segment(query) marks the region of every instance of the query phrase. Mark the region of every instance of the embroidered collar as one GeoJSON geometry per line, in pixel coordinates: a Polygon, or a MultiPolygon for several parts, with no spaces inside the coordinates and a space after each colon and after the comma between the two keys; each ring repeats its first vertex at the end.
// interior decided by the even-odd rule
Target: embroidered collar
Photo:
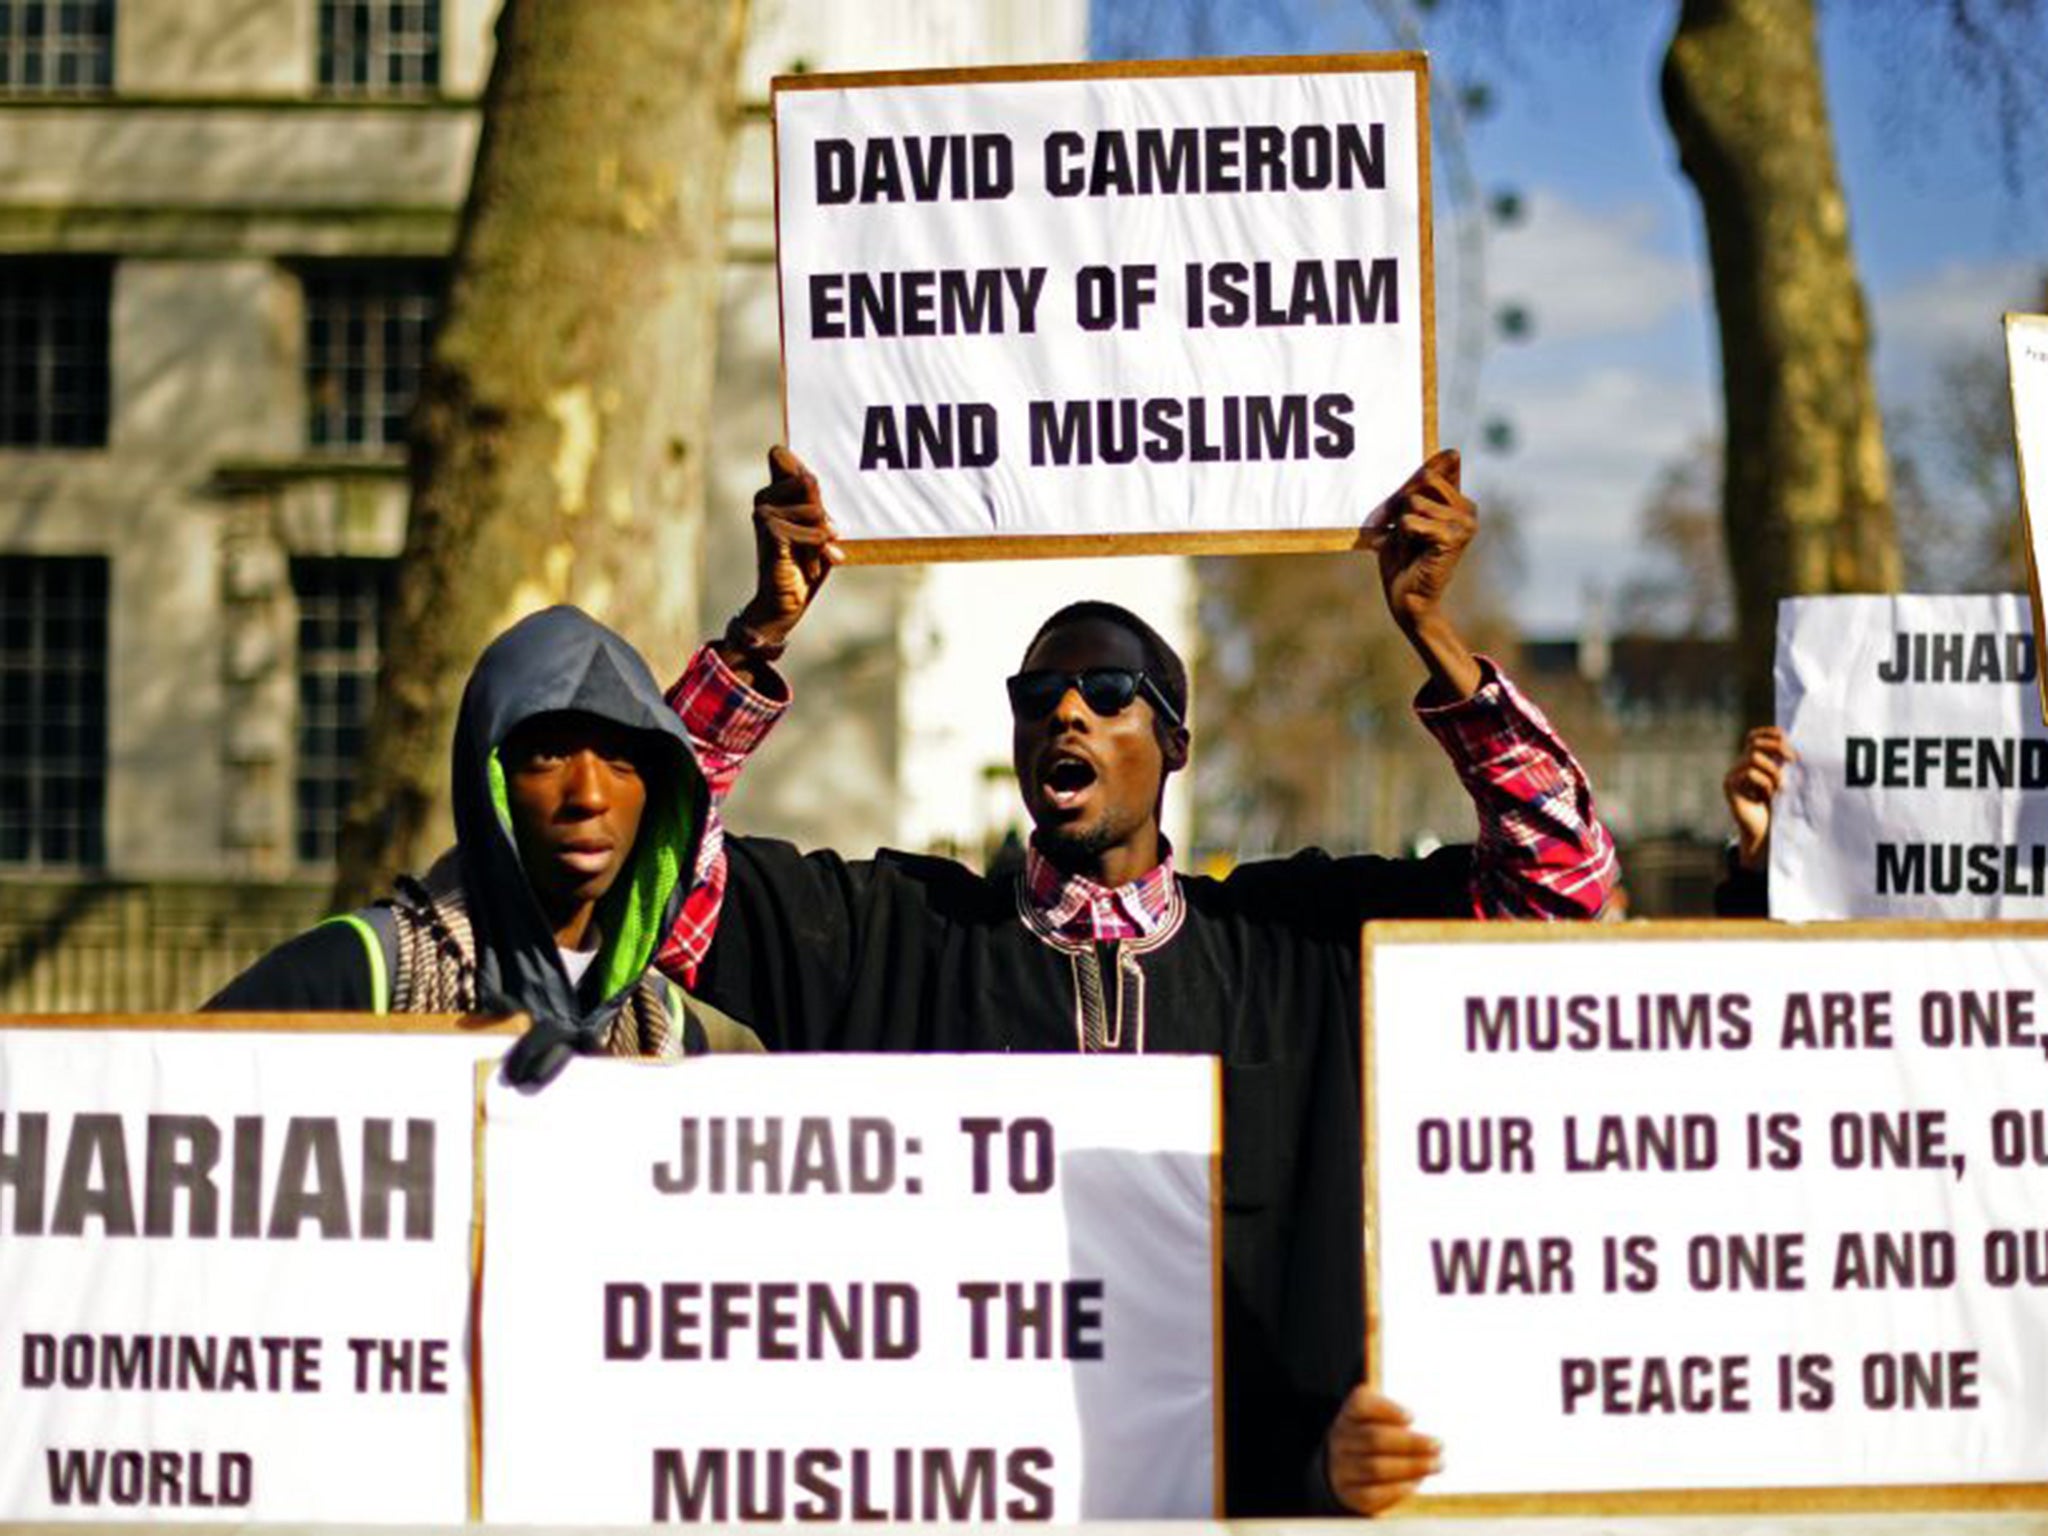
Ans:
{"type": "Polygon", "coordinates": [[[1154,937],[1164,930],[1178,911],[1172,849],[1162,841],[1164,856],[1160,864],[1139,879],[1112,889],[1080,875],[1064,875],[1032,845],[1028,850],[1021,891],[1034,916],[1053,936],[1071,942],[1106,942],[1154,937]]]}

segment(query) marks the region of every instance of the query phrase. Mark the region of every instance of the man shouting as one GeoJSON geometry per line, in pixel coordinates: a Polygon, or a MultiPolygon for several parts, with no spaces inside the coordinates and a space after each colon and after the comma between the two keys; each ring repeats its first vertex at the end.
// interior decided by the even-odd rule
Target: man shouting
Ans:
{"type": "MultiPolygon", "coordinates": [[[[1006,685],[1013,719],[1012,759],[1034,832],[1022,875],[993,880],[949,860],[888,851],[863,861],[727,833],[659,961],[703,997],[754,1027],[774,1050],[1197,1052],[1221,1058],[1225,1088],[1225,1467],[1230,1516],[1382,1510],[1437,1468],[1438,1449],[1394,1404],[1363,1386],[1359,948],[1362,921],[1389,917],[1592,918],[1615,884],[1615,857],[1580,768],[1539,712],[1461,639],[1442,602],[1478,521],[1450,452],[1435,455],[1394,497],[1377,540],[1377,572],[1387,609],[1426,673],[1416,709],[1473,797],[1478,838],[1417,861],[1305,852],[1210,879],[1179,873],[1159,818],[1168,779],[1190,760],[1187,672],[1169,646],[1139,617],[1109,602],[1077,602],[1048,617],[1006,685]]],[[[790,702],[773,664],[841,556],[815,480],[781,448],[756,503],[758,589],[721,639],[699,650],[670,696],[720,797],[790,702]]]]}

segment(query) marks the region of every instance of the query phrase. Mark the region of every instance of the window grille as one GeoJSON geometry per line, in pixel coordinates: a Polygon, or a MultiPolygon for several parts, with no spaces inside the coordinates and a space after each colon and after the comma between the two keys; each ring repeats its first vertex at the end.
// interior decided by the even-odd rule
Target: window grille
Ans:
{"type": "Polygon", "coordinates": [[[105,558],[0,556],[0,867],[93,868],[105,863],[105,793],[107,762],[108,563],[105,558]]]}
{"type": "Polygon", "coordinates": [[[298,708],[295,786],[295,852],[301,863],[326,864],[335,857],[340,824],[351,794],[369,720],[381,650],[381,637],[395,583],[396,561],[352,558],[302,558],[291,561],[291,579],[298,606],[297,685],[298,708]]]}
{"type": "Polygon", "coordinates": [[[439,0],[320,0],[318,11],[319,58],[317,75],[323,93],[356,96],[423,96],[435,94],[439,87],[441,19],[439,0]]]}
{"type": "Polygon", "coordinates": [[[425,365],[439,302],[441,267],[433,262],[383,262],[310,266],[303,273],[306,333],[305,357],[309,444],[320,450],[375,450],[405,446],[408,419],[425,365]]]}
{"type": "Polygon", "coordinates": [[[114,0],[0,0],[0,94],[103,92],[112,87],[114,0]]]}
{"type": "Polygon", "coordinates": [[[97,447],[106,444],[109,412],[109,317],[112,263],[99,258],[0,257],[0,447],[97,447]]]}

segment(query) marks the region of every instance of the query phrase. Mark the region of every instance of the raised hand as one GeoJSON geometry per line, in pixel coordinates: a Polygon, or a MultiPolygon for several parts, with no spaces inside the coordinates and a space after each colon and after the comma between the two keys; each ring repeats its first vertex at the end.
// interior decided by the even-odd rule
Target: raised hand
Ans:
{"type": "Polygon", "coordinates": [[[824,506],[816,479],[787,447],[778,445],[769,452],[770,483],[755,494],[753,514],[757,562],[757,590],[716,643],[717,652],[728,667],[750,686],[780,694],[782,686],[770,665],[784,652],[789,636],[819,592],[830,573],[845,557],[824,506]]]}
{"type": "Polygon", "coordinates": [[[1723,790],[1736,830],[1736,860],[1743,869],[1759,870],[1767,863],[1774,798],[1782,787],[1787,767],[1798,759],[1781,729],[1775,726],[1751,728],[1745,735],[1740,755],[1723,779],[1723,790]]]}
{"type": "Polygon", "coordinates": [[[1429,670],[1434,691],[1440,700],[1466,698],[1481,685],[1483,673],[1441,606],[1458,563],[1477,532],[1477,506],[1460,490],[1460,460],[1456,449],[1446,449],[1430,457],[1387,502],[1385,519],[1376,523],[1378,568],[1389,612],[1429,670]]]}
{"type": "Polygon", "coordinates": [[[757,560],[757,587],[738,620],[766,646],[781,646],[816,596],[833,568],[845,560],[835,530],[824,508],[817,480],[787,447],[776,445],[768,455],[770,482],[755,495],[753,514],[757,560]]]}
{"type": "Polygon", "coordinates": [[[1411,630],[1437,612],[1457,565],[1478,530],[1477,506],[1460,490],[1460,459],[1456,449],[1445,449],[1430,457],[1388,501],[1389,514],[1378,547],[1379,570],[1390,613],[1404,630],[1411,630]]]}

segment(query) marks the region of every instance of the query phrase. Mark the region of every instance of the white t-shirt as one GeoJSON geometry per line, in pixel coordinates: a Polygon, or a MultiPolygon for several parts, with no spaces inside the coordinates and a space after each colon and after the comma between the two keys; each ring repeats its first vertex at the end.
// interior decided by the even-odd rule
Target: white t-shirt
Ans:
{"type": "Polygon", "coordinates": [[[596,957],[597,950],[594,946],[588,949],[557,948],[561,961],[572,986],[578,986],[596,957]]]}

